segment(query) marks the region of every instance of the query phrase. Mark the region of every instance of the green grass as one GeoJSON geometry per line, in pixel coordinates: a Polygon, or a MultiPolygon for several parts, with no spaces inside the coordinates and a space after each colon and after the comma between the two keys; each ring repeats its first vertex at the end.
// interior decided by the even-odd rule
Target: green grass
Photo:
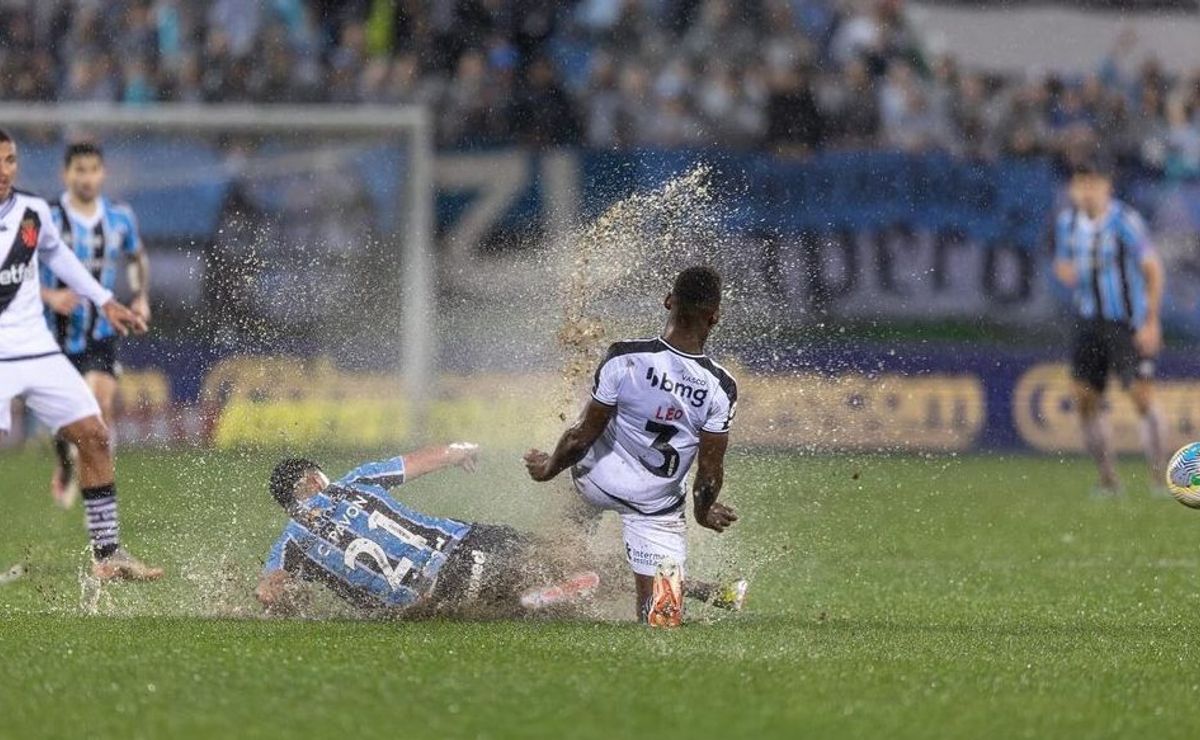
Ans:
{"type": "MultiPolygon", "coordinates": [[[[137,551],[170,567],[172,579],[162,584],[113,586],[92,617],[82,612],[77,574],[84,561],[80,513],[55,511],[45,491],[49,457],[35,450],[0,456],[5,514],[0,523],[0,567],[24,559],[31,575],[0,590],[0,736],[18,738],[79,736],[100,737],[532,737],[1196,737],[1200,732],[1199,609],[1197,515],[1170,501],[1152,499],[1134,488],[1124,501],[1092,501],[1085,494],[1093,475],[1079,459],[739,456],[730,461],[728,492],[744,518],[729,535],[696,537],[695,570],[745,569],[755,576],[751,609],[733,618],[698,609],[691,624],[670,633],[599,620],[554,623],[372,623],[352,620],[270,621],[226,616],[253,612],[249,589],[280,520],[261,490],[270,458],[258,455],[121,452],[122,530],[137,551]]],[[[472,518],[544,527],[558,493],[523,482],[515,458],[495,456],[478,477],[452,473],[414,483],[399,494],[420,507],[472,518]]],[[[1141,470],[1130,461],[1125,476],[1136,481],[1141,470]]]]}

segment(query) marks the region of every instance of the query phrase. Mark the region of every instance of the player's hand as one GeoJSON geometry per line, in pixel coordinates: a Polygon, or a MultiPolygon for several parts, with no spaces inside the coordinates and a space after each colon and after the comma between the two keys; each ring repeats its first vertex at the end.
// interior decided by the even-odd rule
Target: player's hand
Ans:
{"type": "Polygon", "coordinates": [[[306,591],[301,583],[296,581],[286,571],[275,571],[262,576],[255,591],[255,596],[270,615],[285,616],[296,614],[301,611],[306,604],[306,591]]]}
{"type": "Polygon", "coordinates": [[[147,329],[147,321],[123,305],[111,299],[100,308],[108,321],[121,336],[128,336],[131,332],[137,334],[145,333],[147,329]]]}
{"type": "Polygon", "coordinates": [[[44,301],[54,313],[64,316],[70,315],[79,304],[79,297],[74,291],[69,288],[61,288],[57,289],[47,289],[43,291],[42,296],[44,301]]]}
{"type": "Polygon", "coordinates": [[[1053,270],[1056,278],[1065,288],[1074,288],[1078,282],[1078,274],[1076,266],[1070,260],[1056,260],[1053,266],[1053,270]]]}
{"type": "Polygon", "coordinates": [[[553,478],[550,455],[548,453],[535,449],[529,449],[523,457],[528,473],[533,480],[539,482],[544,482],[553,478]]]}
{"type": "Polygon", "coordinates": [[[697,523],[704,527],[721,533],[739,519],[733,508],[719,502],[714,502],[706,511],[697,506],[695,512],[697,523]]]}
{"type": "Polygon", "coordinates": [[[263,576],[260,580],[255,592],[256,599],[265,607],[269,608],[280,602],[284,597],[289,579],[285,571],[273,571],[263,576]]]}
{"type": "Polygon", "coordinates": [[[1151,358],[1157,356],[1163,347],[1161,324],[1157,319],[1148,321],[1134,334],[1134,344],[1142,358],[1151,358]]]}
{"type": "Polygon", "coordinates": [[[478,454],[479,448],[478,444],[463,442],[457,442],[446,446],[449,453],[450,464],[459,467],[468,472],[474,473],[477,469],[478,465],[478,454]]]}
{"type": "Polygon", "coordinates": [[[151,319],[151,312],[150,303],[147,297],[140,295],[132,300],[129,307],[132,312],[138,316],[148,325],[151,319]]]}

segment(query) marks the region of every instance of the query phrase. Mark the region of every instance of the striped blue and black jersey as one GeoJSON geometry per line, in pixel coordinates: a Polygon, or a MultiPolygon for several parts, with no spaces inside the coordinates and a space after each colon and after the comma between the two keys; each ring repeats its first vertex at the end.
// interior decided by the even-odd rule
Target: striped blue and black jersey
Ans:
{"type": "Polygon", "coordinates": [[[1056,260],[1069,261],[1075,266],[1078,279],[1073,289],[1072,301],[1078,316],[1088,319],[1102,319],[1126,323],[1136,328],[1145,322],[1148,307],[1147,290],[1141,262],[1153,251],[1144,221],[1138,213],[1122,202],[1114,200],[1106,214],[1095,222],[1078,209],[1072,208],[1060,212],[1056,226],[1055,249],[1056,260]]]}
{"type": "Polygon", "coordinates": [[[471,529],[471,525],[451,519],[429,516],[415,511],[392,498],[386,490],[404,482],[404,460],[400,457],[362,465],[297,507],[265,563],[266,571],[284,570],[305,579],[319,581],[350,602],[362,607],[406,607],[429,594],[449,556],[471,529]]]}
{"type": "MultiPolygon", "coordinates": [[[[51,203],[51,213],[65,243],[72,250],[97,281],[110,291],[114,289],[120,257],[136,255],[142,248],[135,215],[129,206],[99,198],[97,212],[90,218],[84,217],[71,208],[66,193],[59,200],[51,203]]],[[[47,309],[46,318],[66,354],[77,354],[86,350],[89,342],[111,338],[116,333],[105,317],[88,302],[80,302],[70,316],[61,316],[47,309]]],[[[44,287],[58,288],[63,286],[50,271],[43,267],[41,277],[44,287]]]]}

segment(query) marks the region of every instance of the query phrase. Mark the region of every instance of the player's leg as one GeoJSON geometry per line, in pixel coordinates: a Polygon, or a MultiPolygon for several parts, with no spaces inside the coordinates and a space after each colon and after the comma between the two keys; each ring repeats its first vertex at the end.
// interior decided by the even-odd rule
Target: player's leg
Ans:
{"type": "Polygon", "coordinates": [[[55,435],[53,441],[56,463],[51,482],[51,495],[56,504],[64,509],[70,509],[78,498],[78,480],[76,474],[76,452],[72,445],[59,435],[55,435]]]}
{"type": "Polygon", "coordinates": [[[440,573],[431,601],[433,611],[457,613],[478,617],[514,617],[531,608],[538,609],[579,599],[591,592],[598,586],[598,578],[593,571],[569,574],[546,545],[533,536],[506,525],[474,524],[471,530],[454,551],[440,573]],[[526,595],[533,600],[524,604],[526,595]]]}
{"type": "Polygon", "coordinates": [[[12,407],[14,400],[22,395],[25,390],[24,375],[21,371],[22,362],[6,362],[0,361],[0,440],[11,433],[13,425],[12,416],[12,407]]]}
{"type": "Polygon", "coordinates": [[[1153,381],[1156,374],[1156,361],[1152,358],[1141,357],[1136,349],[1132,327],[1120,327],[1113,338],[1116,370],[1139,415],[1139,435],[1151,480],[1151,486],[1155,489],[1165,488],[1165,471],[1167,460],[1165,424],[1155,398],[1153,381]]]}
{"type": "MultiPolygon", "coordinates": [[[[77,472],[78,451],[60,435],[55,434],[53,440],[56,462],[51,481],[51,497],[59,507],[65,509],[72,508],[80,493],[77,472]]],[[[79,354],[67,355],[67,358],[80,374],[86,377],[87,367],[90,360],[87,351],[79,354]]]]}
{"type": "Polygon", "coordinates": [[[1103,393],[1107,383],[1109,356],[1106,343],[1099,326],[1090,322],[1077,330],[1072,356],[1073,391],[1085,450],[1092,456],[1099,474],[1099,490],[1110,493],[1119,491],[1119,480],[1116,472],[1110,437],[1103,411],[1103,393]]]}
{"type": "MultiPolygon", "coordinates": [[[[59,435],[54,435],[54,444],[56,464],[51,481],[51,492],[53,500],[60,508],[67,509],[73,507],[80,494],[78,478],[76,472],[78,457],[78,450],[59,435]]],[[[110,416],[104,413],[103,399],[97,391],[97,383],[94,382],[97,368],[101,367],[102,353],[97,352],[97,345],[93,344],[80,353],[67,355],[67,358],[80,374],[100,405],[102,417],[106,424],[110,424],[110,416]]]]}
{"type": "Polygon", "coordinates": [[[86,526],[92,543],[94,559],[93,574],[103,579],[122,578],[142,580],[160,578],[163,570],[146,566],[120,547],[116,494],[115,471],[108,429],[101,418],[97,402],[76,370],[61,355],[31,361],[38,364],[37,377],[30,380],[26,396],[27,404],[32,412],[60,436],[79,450],[78,475],[84,501],[86,526]]]}
{"type": "Polygon", "coordinates": [[[1167,453],[1165,439],[1166,433],[1165,424],[1155,398],[1153,381],[1146,378],[1139,378],[1130,383],[1129,394],[1140,416],[1139,433],[1152,485],[1158,489],[1164,486],[1167,453]]]}
{"type": "MultiPolygon", "coordinates": [[[[76,471],[78,456],[78,450],[59,435],[55,435],[54,442],[57,464],[52,483],[52,494],[56,503],[62,508],[67,509],[73,507],[80,494],[80,487],[76,471]]],[[[110,438],[110,447],[115,446],[115,437],[113,437],[113,409],[117,387],[117,380],[110,372],[103,370],[89,370],[84,375],[84,379],[97,401],[100,408],[102,419],[109,430],[110,438]]]]}
{"type": "MultiPolygon", "coordinates": [[[[116,361],[114,339],[90,343],[84,352],[67,357],[84,379],[100,407],[101,417],[109,430],[111,447],[116,445],[113,435],[114,406],[117,389],[117,375],[119,367],[116,361]]],[[[75,472],[79,451],[57,434],[55,438],[56,470],[51,483],[53,499],[61,508],[70,509],[80,496],[80,486],[75,472]]]]}
{"type": "Polygon", "coordinates": [[[84,376],[85,381],[95,397],[100,408],[102,420],[110,430],[110,438],[114,420],[114,408],[118,385],[117,379],[112,373],[100,370],[90,370],[84,376]]]}
{"type": "Polygon", "coordinates": [[[621,515],[624,541],[628,563],[634,575],[636,595],[635,607],[639,620],[658,626],[674,626],[680,623],[682,616],[683,583],[687,553],[686,521],[681,510],[670,514],[652,516],[625,513],[621,515]]]}

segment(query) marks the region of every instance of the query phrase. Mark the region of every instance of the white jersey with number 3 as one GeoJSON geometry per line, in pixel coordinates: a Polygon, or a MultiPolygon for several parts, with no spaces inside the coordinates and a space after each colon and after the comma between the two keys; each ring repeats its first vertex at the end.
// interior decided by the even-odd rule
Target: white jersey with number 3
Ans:
{"type": "Polygon", "coordinates": [[[600,403],[617,408],[609,425],[574,471],[575,477],[584,477],[605,495],[644,515],[678,511],[686,495],[686,478],[698,451],[700,432],[727,433],[736,411],[737,387],[731,375],[706,356],[680,352],[661,338],[616,342],[596,372],[593,398],[600,403]]]}

